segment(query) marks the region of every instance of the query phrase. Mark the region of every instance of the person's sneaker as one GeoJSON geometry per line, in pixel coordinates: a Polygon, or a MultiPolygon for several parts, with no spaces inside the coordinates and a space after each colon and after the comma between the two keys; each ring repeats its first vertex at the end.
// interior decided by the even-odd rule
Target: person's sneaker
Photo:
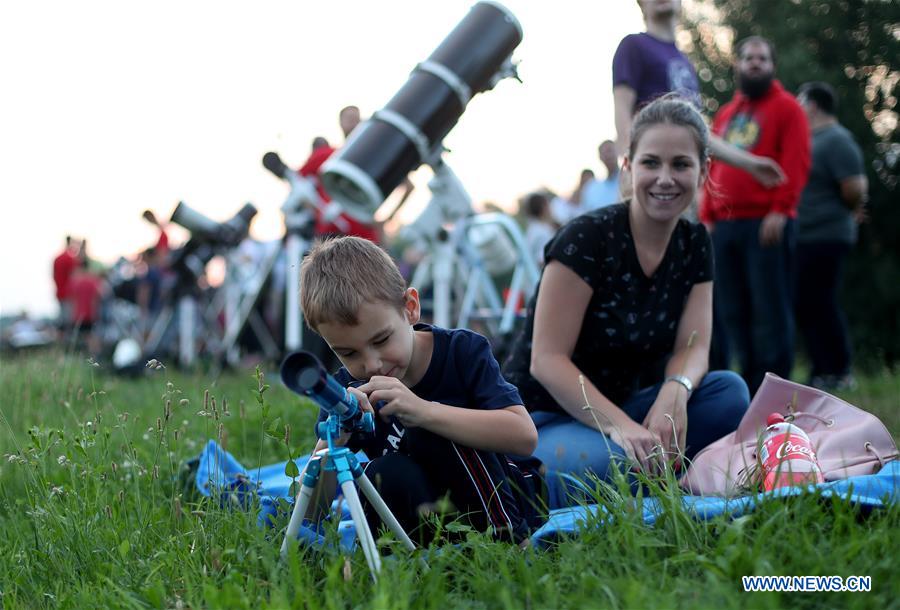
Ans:
{"type": "Polygon", "coordinates": [[[829,375],[816,375],[809,378],[808,385],[814,388],[824,391],[830,391],[833,385],[833,377],[829,375]]]}
{"type": "Polygon", "coordinates": [[[832,392],[851,391],[855,390],[858,386],[857,382],[852,374],[849,373],[844,375],[819,375],[811,377],[808,385],[817,389],[827,392],[832,392]]]}
{"type": "Polygon", "coordinates": [[[837,378],[837,384],[835,389],[838,391],[853,391],[858,388],[858,384],[856,379],[852,374],[848,373],[837,378]]]}

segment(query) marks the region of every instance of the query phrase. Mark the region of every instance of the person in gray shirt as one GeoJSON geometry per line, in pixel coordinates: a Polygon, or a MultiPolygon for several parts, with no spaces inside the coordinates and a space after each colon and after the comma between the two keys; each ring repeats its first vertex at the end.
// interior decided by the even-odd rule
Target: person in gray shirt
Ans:
{"type": "Polygon", "coordinates": [[[812,163],[809,177],[798,208],[796,261],[795,316],[811,362],[809,385],[826,390],[846,389],[855,385],[850,372],[851,352],[846,320],[839,303],[839,292],[844,261],[857,237],[857,224],[863,217],[868,188],[862,152],[851,133],[839,123],[836,117],[837,98],[833,89],[827,83],[811,82],[801,86],[797,97],[807,115],[812,133],[812,163]]]}

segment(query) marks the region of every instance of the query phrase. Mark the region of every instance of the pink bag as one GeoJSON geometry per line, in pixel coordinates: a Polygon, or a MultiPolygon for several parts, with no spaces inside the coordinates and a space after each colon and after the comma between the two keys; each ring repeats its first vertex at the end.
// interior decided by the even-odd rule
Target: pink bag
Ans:
{"type": "Polygon", "coordinates": [[[898,449],[890,433],[877,417],[825,392],[783,379],[768,372],[736,431],[716,441],[698,453],[680,483],[682,488],[692,494],[730,497],[757,491],[749,487],[755,479],[759,433],[764,429],[767,416],[772,412],[793,413],[796,422],[810,437],[826,482],[856,476],[877,473],[887,462],[898,458],[898,449]]]}

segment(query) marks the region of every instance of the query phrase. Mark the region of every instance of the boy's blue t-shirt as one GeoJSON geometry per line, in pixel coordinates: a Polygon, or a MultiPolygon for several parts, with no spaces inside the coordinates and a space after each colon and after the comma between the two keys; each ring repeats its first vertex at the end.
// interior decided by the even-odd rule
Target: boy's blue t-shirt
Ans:
{"type": "MultiPolygon", "coordinates": [[[[431,359],[423,378],[410,390],[422,399],[456,407],[492,410],[523,404],[517,388],[503,378],[498,364],[491,351],[489,342],[482,335],[466,329],[447,329],[419,323],[413,328],[418,331],[430,331],[433,335],[433,349],[431,359]]],[[[405,432],[403,425],[395,418],[386,423],[376,416],[376,428],[374,436],[354,433],[346,446],[354,450],[363,449],[370,458],[394,451],[402,451],[402,442],[405,432]]],[[[341,368],[335,375],[336,380],[344,386],[361,386],[366,381],[353,378],[345,368],[341,368]]],[[[328,412],[320,408],[318,422],[324,421],[328,416],[328,412]]]]}

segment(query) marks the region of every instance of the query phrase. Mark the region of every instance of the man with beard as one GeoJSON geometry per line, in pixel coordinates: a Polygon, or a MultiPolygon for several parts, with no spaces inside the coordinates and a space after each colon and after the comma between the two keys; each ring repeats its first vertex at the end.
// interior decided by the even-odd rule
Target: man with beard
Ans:
{"type": "Polygon", "coordinates": [[[792,281],[791,270],[795,238],[794,220],[801,193],[807,181],[811,160],[811,141],[806,115],[796,99],[775,79],[774,49],[771,42],[759,36],[752,36],[738,43],[735,71],[739,87],[732,100],[721,108],[714,118],[713,131],[727,142],[753,154],[773,157],[785,171],[786,181],[776,187],[763,187],[745,171],[715,161],[712,165],[699,217],[711,228],[715,255],[716,279],[714,301],[729,343],[736,348],[742,374],[753,395],[767,371],[788,379],[793,363],[794,328],[792,314],[792,281]]]}

